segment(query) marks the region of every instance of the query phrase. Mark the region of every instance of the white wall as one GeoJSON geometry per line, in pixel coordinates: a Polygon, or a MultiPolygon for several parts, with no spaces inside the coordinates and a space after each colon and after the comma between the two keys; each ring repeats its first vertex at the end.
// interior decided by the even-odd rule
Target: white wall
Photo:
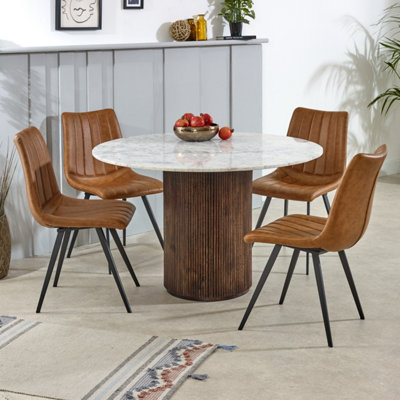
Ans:
{"type": "Polygon", "coordinates": [[[375,82],[377,66],[376,54],[378,29],[374,25],[382,15],[384,9],[394,1],[374,0],[337,0],[333,2],[310,0],[278,2],[271,3],[263,0],[255,0],[257,19],[246,31],[270,38],[270,43],[264,46],[264,80],[263,84],[264,102],[264,130],[272,133],[285,131],[293,109],[299,105],[318,109],[347,110],[350,114],[349,137],[349,156],[361,151],[371,151],[384,142],[389,145],[389,154],[384,166],[384,173],[400,172],[400,137],[398,130],[400,120],[392,111],[385,119],[376,107],[371,109],[366,106],[376,95],[378,90],[387,89],[387,74],[378,74],[378,82],[375,82]]]}

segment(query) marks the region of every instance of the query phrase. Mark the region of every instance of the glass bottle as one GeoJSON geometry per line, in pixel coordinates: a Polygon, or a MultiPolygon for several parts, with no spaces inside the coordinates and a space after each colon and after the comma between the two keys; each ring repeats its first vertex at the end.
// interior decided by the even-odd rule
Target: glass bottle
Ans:
{"type": "Polygon", "coordinates": [[[186,40],[191,41],[195,41],[196,39],[196,24],[193,18],[186,19],[189,24],[191,31],[189,38],[186,40]]]}
{"type": "Polygon", "coordinates": [[[197,41],[202,40],[207,40],[207,23],[204,17],[204,14],[199,14],[201,15],[198,15],[196,23],[196,39],[197,41]]]}

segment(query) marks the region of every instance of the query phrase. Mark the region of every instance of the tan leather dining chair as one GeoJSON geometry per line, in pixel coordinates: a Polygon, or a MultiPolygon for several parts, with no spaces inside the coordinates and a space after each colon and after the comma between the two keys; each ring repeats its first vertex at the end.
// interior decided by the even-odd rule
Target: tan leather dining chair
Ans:
{"type": "MultiPolygon", "coordinates": [[[[254,194],[267,196],[256,224],[256,228],[261,227],[272,198],[285,199],[284,215],[288,215],[288,201],[291,200],[307,202],[307,215],[310,215],[310,202],[322,195],[328,214],[330,209],[330,205],[327,193],[337,188],[345,170],[346,164],[348,113],[343,111],[337,112],[324,111],[304,108],[295,108],[288,129],[287,136],[309,140],[319,144],[323,147],[323,155],[318,159],[301,164],[279,168],[267,175],[254,180],[252,190],[254,194]]],[[[309,268],[308,255],[307,253],[307,273],[309,268]]]]}
{"type": "Polygon", "coordinates": [[[127,311],[131,313],[131,309],[112,255],[103,232],[103,228],[109,229],[136,286],[140,285],[115,229],[124,229],[132,219],[135,209],[132,204],[118,200],[85,200],[68,197],[61,194],[55,176],[48,150],[40,132],[34,127],[30,127],[15,135],[14,142],[18,150],[24,172],[28,202],[33,216],[40,225],[51,228],[57,228],[57,237],[53,248],[44,282],[37,307],[36,312],[40,312],[56,261],[58,256],[58,263],[54,282],[54,286],[57,286],[71,230],[95,228],[112,273],[127,311]]]}
{"type": "MultiPolygon", "coordinates": [[[[118,119],[113,109],[105,109],[90,112],[74,113],[66,112],[62,114],[62,121],[64,141],[64,173],[70,186],[85,193],[85,199],[89,199],[92,194],[103,199],[125,199],[133,197],[141,197],[162,248],[164,248],[163,238],[146,196],[163,192],[163,185],[160,180],[139,174],[127,168],[104,163],[95,159],[92,155],[92,149],[97,145],[104,142],[122,137],[118,119]]],[[[67,257],[70,257],[78,232],[74,231],[67,257]]],[[[125,229],[123,240],[125,245],[125,229]]]]}
{"type": "Polygon", "coordinates": [[[314,268],[326,334],[329,347],[333,346],[323,280],[320,259],[320,255],[329,252],[338,252],[346,276],[361,319],[365,318],[344,250],[352,247],[361,239],[367,227],[370,216],[375,186],[378,175],[387,153],[386,145],[381,145],[374,154],[359,154],[354,157],[349,165],[338,189],[328,218],[297,214],[285,216],[267,225],[247,233],[243,239],[248,243],[261,242],[275,245],[238,329],[242,330],[263,287],[282,246],[293,248],[294,251],[279,303],[283,304],[300,251],[312,253],[314,268]]]}

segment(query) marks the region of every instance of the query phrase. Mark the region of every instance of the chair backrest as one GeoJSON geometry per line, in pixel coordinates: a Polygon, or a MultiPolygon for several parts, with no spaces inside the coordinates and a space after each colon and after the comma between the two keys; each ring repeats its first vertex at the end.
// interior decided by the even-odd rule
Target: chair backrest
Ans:
{"type": "Polygon", "coordinates": [[[30,127],[14,135],[14,142],[18,151],[24,172],[28,202],[33,216],[42,225],[47,226],[45,214],[43,210],[45,206],[61,197],[61,194],[58,186],[48,150],[43,138],[38,129],[34,127],[30,127]]]}
{"type": "Polygon", "coordinates": [[[289,167],[284,167],[285,172],[298,178],[298,175],[312,175],[315,183],[325,183],[325,177],[336,179],[342,176],[346,167],[347,138],[348,118],[348,113],[344,111],[332,112],[334,111],[325,111],[303,108],[296,108],[293,113],[288,129],[287,136],[308,140],[317,143],[323,147],[323,155],[315,160],[289,167]]]}
{"type": "Polygon", "coordinates": [[[351,247],[356,244],[363,235],[367,227],[369,221],[376,182],[379,172],[387,154],[387,150],[386,145],[382,145],[372,154],[356,154],[348,166],[340,185],[336,193],[333,204],[324,229],[318,237],[318,241],[323,244],[323,249],[330,251],[340,251],[351,247]]]}
{"type": "Polygon", "coordinates": [[[64,143],[64,171],[69,184],[71,175],[90,177],[103,176],[121,168],[113,165],[104,163],[95,159],[92,155],[92,149],[99,144],[111,140],[121,138],[122,136],[118,120],[113,109],[104,109],[90,112],[74,113],[66,112],[62,114],[62,120],[64,143]]]}

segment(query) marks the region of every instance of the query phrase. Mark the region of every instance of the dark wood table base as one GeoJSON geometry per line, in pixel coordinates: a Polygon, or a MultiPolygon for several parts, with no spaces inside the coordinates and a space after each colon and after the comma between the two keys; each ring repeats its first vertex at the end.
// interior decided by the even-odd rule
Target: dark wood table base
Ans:
{"type": "Polygon", "coordinates": [[[245,294],[251,286],[251,245],[244,243],[243,236],[251,230],[252,192],[252,171],[236,171],[234,172],[197,173],[185,172],[164,172],[164,237],[165,241],[164,256],[164,285],[168,292],[177,297],[202,301],[213,301],[229,299],[245,294]]]}

